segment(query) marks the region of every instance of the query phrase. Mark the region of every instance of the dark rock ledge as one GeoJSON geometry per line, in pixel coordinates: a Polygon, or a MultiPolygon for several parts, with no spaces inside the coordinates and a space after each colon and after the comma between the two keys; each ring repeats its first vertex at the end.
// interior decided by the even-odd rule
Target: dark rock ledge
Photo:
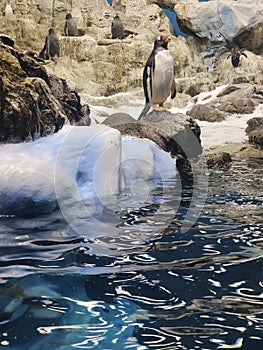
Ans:
{"type": "Polygon", "coordinates": [[[179,113],[173,114],[167,110],[161,111],[152,110],[144,119],[139,121],[135,120],[129,115],[125,113],[115,113],[104,120],[103,124],[104,124],[117,129],[124,135],[132,136],[142,138],[146,138],[153,141],[162,149],[168,152],[177,159],[177,166],[180,171],[191,170],[191,160],[197,159],[198,156],[202,154],[202,149],[200,139],[200,128],[193,118],[179,113]]]}
{"type": "Polygon", "coordinates": [[[66,80],[47,74],[45,67],[31,56],[23,53],[11,46],[6,45],[0,40],[0,142],[20,142],[57,132],[68,121],[72,124],[78,123],[83,117],[83,112],[78,93],[70,87],[66,80]]]}

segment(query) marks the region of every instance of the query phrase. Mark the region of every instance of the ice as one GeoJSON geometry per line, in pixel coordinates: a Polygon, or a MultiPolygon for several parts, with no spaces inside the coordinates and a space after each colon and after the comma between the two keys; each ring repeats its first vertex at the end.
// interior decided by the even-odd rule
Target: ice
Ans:
{"type": "Polygon", "coordinates": [[[54,210],[63,199],[78,200],[85,191],[92,194],[99,189],[106,196],[118,191],[119,181],[117,175],[111,177],[111,184],[105,182],[105,174],[110,173],[113,165],[120,163],[121,137],[119,131],[100,125],[91,128],[83,126],[65,126],[59,133],[27,143],[1,145],[0,154],[2,161],[2,166],[0,172],[0,215],[34,216],[54,210]],[[109,145],[115,148],[110,155],[109,161],[104,162],[104,172],[95,171],[97,163],[101,163],[102,155],[109,153],[109,145]],[[96,181],[93,180],[96,175],[96,181]]]}
{"type": "Polygon", "coordinates": [[[2,166],[0,170],[0,215],[8,215],[34,217],[50,212],[59,207],[66,219],[70,221],[79,217],[95,216],[102,207],[107,207],[114,211],[118,203],[118,196],[120,192],[127,189],[133,195],[140,194],[140,201],[144,202],[148,197],[151,190],[159,181],[164,182],[170,177],[175,176],[175,162],[170,156],[151,141],[132,138],[122,138],[118,130],[102,125],[94,125],[90,127],[66,125],[61,131],[56,134],[41,138],[33,142],[3,145],[0,146],[0,154],[2,161],[2,166]]]}

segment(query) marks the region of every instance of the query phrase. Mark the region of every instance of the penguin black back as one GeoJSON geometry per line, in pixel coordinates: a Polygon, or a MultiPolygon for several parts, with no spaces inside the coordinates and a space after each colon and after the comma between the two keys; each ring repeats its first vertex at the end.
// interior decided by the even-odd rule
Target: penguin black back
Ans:
{"type": "Polygon", "coordinates": [[[123,24],[119,16],[117,15],[115,15],[112,22],[111,27],[112,40],[113,39],[123,39],[125,36],[123,24]]]}
{"type": "Polygon", "coordinates": [[[45,44],[39,55],[40,58],[47,59],[53,59],[60,56],[60,48],[59,39],[55,32],[53,28],[50,28],[48,32],[48,34],[45,40],[45,44]]]}

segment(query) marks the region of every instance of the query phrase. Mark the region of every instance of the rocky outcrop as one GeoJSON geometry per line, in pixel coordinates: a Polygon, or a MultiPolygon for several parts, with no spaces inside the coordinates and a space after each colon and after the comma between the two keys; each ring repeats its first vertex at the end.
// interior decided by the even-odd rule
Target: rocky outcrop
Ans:
{"type": "Polygon", "coordinates": [[[230,154],[227,152],[220,152],[219,150],[219,152],[207,154],[205,155],[206,161],[208,168],[225,168],[230,166],[232,162],[232,158],[230,154]]]}
{"type": "Polygon", "coordinates": [[[44,67],[31,57],[24,54],[12,47],[0,43],[0,138],[0,142],[18,142],[35,138],[56,132],[68,121],[73,124],[79,121],[83,115],[80,103],[80,99],[76,91],[69,88],[64,80],[48,75],[44,67]]]}
{"type": "Polygon", "coordinates": [[[191,116],[192,117],[201,121],[215,122],[215,121],[219,122],[224,120],[225,119],[225,115],[226,114],[221,111],[214,108],[208,104],[196,104],[196,105],[192,107],[188,112],[187,110],[187,115],[191,116]]]}
{"type": "Polygon", "coordinates": [[[263,48],[262,44],[263,36],[263,9],[261,0],[234,1],[228,0],[211,0],[208,2],[200,2],[197,0],[191,0],[187,1],[181,0],[150,0],[149,3],[156,3],[162,7],[176,12],[178,23],[182,31],[188,34],[188,42],[194,50],[201,61],[212,71],[216,68],[218,59],[225,51],[229,51],[234,45],[238,46],[259,55],[263,53],[263,48]]]}
{"type": "Polygon", "coordinates": [[[198,156],[202,153],[202,149],[200,141],[200,128],[193,118],[187,117],[181,113],[173,114],[168,111],[158,111],[154,110],[140,121],[135,120],[127,114],[123,113],[116,113],[108,117],[103,123],[104,124],[117,129],[124,135],[134,136],[140,138],[147,138],[153,141],[161,148],[166,151],[171,153],[171,156],[177,158],[177,167],[186,164],[188,160],[192,159],[198,156]]]}
{"type": "Polygon", "coordinates": [[[258,146],[263,147],[263,116],[261,117],[256,117],[251,119],[247,121],[248,126],[246,129],[246,133],[247,133],[249,138],[249,142],[253,144],[258,146]]]}
{"type": "MultiPolygon", "coordinates": [[[[40,3],[36,0],[10,0],[16,21],[2,16],[1,29],[15,38],[15,44],[20,46],[24,50],[30,49],[39,52],[43,46],[45,38],[49,27],[53,27],[59,36],[62,56],[59,60],[57,65],[51,63],[46,66],[49,73],[74,81],[82,95],[107,96],[117,93],[138,89],[142,90],[142,73],[145,62],[152,49],[154,39],[162,33],[168,34],[173,38],[169,45],[174,58],[175,74],[178,81],[178,91],[194,96],[199,93],[213,89],[215,85],[227,82],[233,76],[231,83],[237,83],[237,79],[247,82],[259,82],[261,64],[257,66],[255,62],[258,56],[262,41],[261,18],[262,13],[260,0],[256,1],[248,0],[246,4],[229,0],[211,1],[204,3],[200,3],[196,0],[185,1],[179,0],[159,1],[113,0],[111,7],[106,0],[99,0],[94,3],[81,0],[75,0],[51,1],[45,0],[40,3]],[[226,59],[228,54],[224,52],[230,49],[232,42],[239,44],[236,40],[243,33],[248,40],[246,45],[244,39],[241,46],[254,52],[248,55],[248,59],[244,58],[245,64],[245,75],[236,77],[227,70],[231,68],[231,61],[226,59]],[[125,28],[135,33],[124,40],[111,40],[111,22],[116,13],[120,16],[125,28]],[[66,12],[71,12],[78,25],[85,35],[77,37],[65,37],[63,31],[66,12]],[[162,10],[163,8],[175,11],[183,29],[187,30],[188,38],[175,37],[171,23],[162,10]],[[211,75],[210,71],[214,72],[219,67],[217,76],[211,75]]],[[[4,13],[4,3],[0,7],[0,13],[4,13]]]]}
{"type": "Polygon", "coordinates": [[[259,85],[243,84],[239,84],[237,85],[229,85],[219,93],[218,93],[217,97],[210,102],[204,103],[194,105],[191,109],[187,111],[187,114],[194,118],[202,121],[215,122],[215,121],[219,122],[223,120],[228,116],[235,114],[238,115],[243,114],[247,114],[252,113],[255,109],[257,105],[263,102],[263,86],[259,85]]]}
{"type": "Polygon", "coordinates": [[[198,37],[207,40],[212,46],[217,47],[221,44],[226,45],[230,45],[234,42],[238,45],[256,53],[262,52],[262,38],[263,16],[262,2],[259,0],[256,1],[250,0],[241,3],[240,1],[235,2],[227,0],[200,2],[196,0],[186,1],[180,0],[174,2],[174,10],[177,14],[179,22],[185,31],[198,37]]]}

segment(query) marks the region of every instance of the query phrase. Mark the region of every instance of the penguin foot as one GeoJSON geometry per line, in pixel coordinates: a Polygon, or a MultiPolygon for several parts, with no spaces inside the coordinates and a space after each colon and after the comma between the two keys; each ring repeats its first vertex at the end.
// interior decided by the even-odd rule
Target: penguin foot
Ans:
{"type": "Polygon", "coordinates": [[[166,109],[162,106],[153,106],[153,109],[157,111],[163,111],[166,109]]]}

